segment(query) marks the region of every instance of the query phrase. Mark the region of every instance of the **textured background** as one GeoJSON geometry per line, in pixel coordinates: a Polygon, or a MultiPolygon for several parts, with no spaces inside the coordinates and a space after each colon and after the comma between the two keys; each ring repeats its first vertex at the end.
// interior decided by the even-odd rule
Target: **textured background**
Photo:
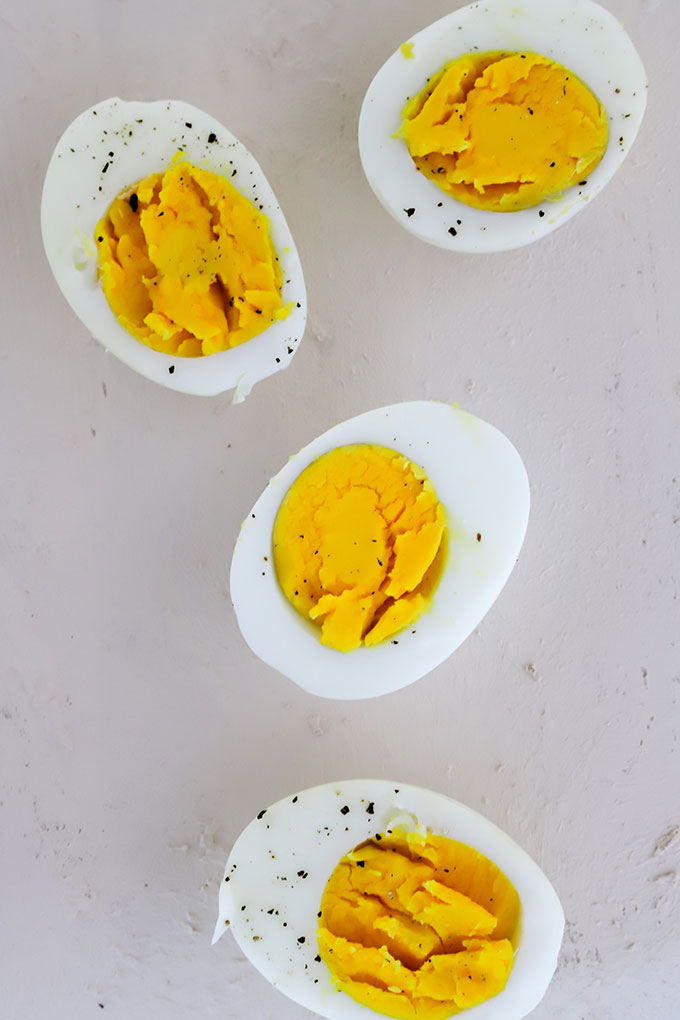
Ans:
{"type": "Polygon", "coordinates": [[[210,949],[219,879],[229,846],[257,808],[299,788],[344,776],[391,777],[435,788],[463,800],[502,826],[540,862],[562,897],[568,921],[560,968],[535,1020],[677,1016],[680,848],[677,731],[680,678],[678,593],[680,370],[677,339],[678,126],[676,65],[680,10],[675,0],[609,0],[637,43],[651,79],[650,101],[640,137],[624,167],[592,206],[546,240],[517,252],[489,257],[456,256],[428,247],[401,230],[380,207],[363,178],[354,141],[361,100],[374,71],[403,39],[452,8],[451,0],[236,0],[181,2],[3,0],[0,5],[2,284],[0,367],[2,455],[0,766],[0,992],[6,1020],[230,1018],[236,1020],[304,1020],[305,1012],[279,995],[241,957],[230,937],[210,949]],[[240,639],[227,592],[228,564],[241,519],[269,478],[291,453],[332,423],[377,405],[423,396],[456,402],[503,429],[523,455],[532,484],[533,510],[520,562],[494,609],[453,657],[419,684],[374,702],[332,703],[306,695],[253,657],[240,639]],[[133,374],[90,339],[57,290],[43,254],[39,230],[40,186],[54,142],[71,119],[94,101],[116,93],[126,98],[183,98],[216,115],[255,153],[280,198],[305,266],[311,313],[306,338],[290,370],[257,386],[244,405],[171,393],[133,374]]]}

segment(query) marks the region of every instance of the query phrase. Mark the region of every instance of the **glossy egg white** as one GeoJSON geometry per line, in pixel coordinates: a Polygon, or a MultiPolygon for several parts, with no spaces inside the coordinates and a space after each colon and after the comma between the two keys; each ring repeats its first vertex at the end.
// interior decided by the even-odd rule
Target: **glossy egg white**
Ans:
{"type": "Polygon", "coordinates": [[[513,884],[521,902],[521,933],[512,971],[505,989],[492,999],[461,1013],[472,1020],[521,1020],[541,1001],[555,970],[564,927],[564,915],[556,893],[538,865],[500,829],[472,809],[441,794],[413,786],[381,780],[352,780],[315,787],[292,795],[259,812],[238,838],[229,856],[219,894],[219,913],[213,943],[230,930],[247,959],[283,994],[327,1020],[366,1020],[379,1015],[334,989],[327,966],[317,960],[317,915],[326,883],[341,857],[362,842],[395,826],[411,831],[418,826],[469,845],[492,860],[513,884]]]}
{"type": "Polygon", "coordinates": [[[245,398],[254,384],[289,365],[303,335],[306,321],[306,295],[301,263],[290,231],[266,176],[248,150],[214,117],[182,101],[130,102],[113,98],[100,102],[77,117],[59,140],[48,167],[42,194],[41,221],[45,252],[63,295],[89,331],[105,348],[140,374],[169,388],[198,395],[212,395],[234,389],[234,403],[245,398]],[[97,221],[105,214],[116,195],[152,172],[163,171],[179,150],[193,164],[229,179],[232,184],[266,214],[283,275],[282,303],[294,302],[288,316],[234,349],[196,358],[179,357],[152,350],[125,330],[111,311],[98,281],[94,232],[97,221]]]}
{"type": "Polygon", "coordinates": [[[517,559],[527,527],[530,497],[527,475],[519,455],[508,439],[492,426],[458,408],[443,403],[418,401],[378,408],[341,423],[309,443],[284,466],[270,482],[245,519],[236,544],[231,567],[231,597],[243,637],[258,657],[313,695],[335,699],[361,699],[393,692],[419,679],[444,661],[476,627],[500,593],[517,559]],[[272,529],[282,499],[299,474],[318,457],[338,446],[368,442],[394,449],[425,470],[447,515],[448,551],[442,575],[427,611],[414,624],[378,646],[343,653],[320,644],[319,629],[294,609],[279,587],[273,563],[272,529]]]}
{"type": "Polygon", "coordinates": [[[412,59],[398,49],[378,71],[365,96],[359,122],[359,148],[364,171],[373,191],[389,213],[404,227],[423,240],[440,247],[459,252],[489,252],[513,249],[544,237],[587,206],[617,172],[635,139],[646,107],[647,79],[641,60],[619,20],[592,0],[483,0],[455,11],[411,37],[412,59]],[[404,141],[393,136],[401,126],[404,103],[423,89],[428,78],[448,62],[471,51],[537,52],[569,68],[586,84],[604,106],[609,120],[609,144],[602,160],[583,185],[572,186],[561,195],[530,209],[503,213],[472,208],[452,198],[417,170],[404,141]]]}

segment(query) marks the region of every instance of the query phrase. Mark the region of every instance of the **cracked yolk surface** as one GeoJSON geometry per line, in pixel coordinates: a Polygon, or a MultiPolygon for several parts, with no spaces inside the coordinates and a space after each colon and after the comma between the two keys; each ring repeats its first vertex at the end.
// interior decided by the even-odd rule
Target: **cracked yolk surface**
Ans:
{"type": "Polygon", "coordinates": [[[446,65],[429,80],[424,90],[405,105],[400,132],[418,169],[441,188],[465,204],[492,211],[513,211],[530,207],[585,179],[601,160],[608,143],[607,115],[595,96],[570,70],[538,54],[471,53],[446,65]]]}
{"type": "Polygon", "coordinates": [[[441,1020],[498,994],[507,983],[519,934],[520,904],[516,890],[498,867],[472,847],[441,836],[421,832],[407,833],[396,829],[360,845],[342,859],[330,877],[322,898],[318,934],[320,953],[332,973],[335,986],[360,1003],[390,1017],[441,1020]]]}
{"type": "Polygon", "coordinates": [[[266,217],[223,178],[185,162],[174,163],[163,173],[154,173],[119,195],[95,229],[101,285],[112,310],[125,329],[154,350],[189,357],[210,354],[237,346],[266,329],[274,321],[288,314],[281,301],[281,273],[266,217]]]}
{"type": "Polygon", "coordinates": [[[361,645],[376,645],[413,623],[423,613],[439,578],[445,552],[445,514],[425,473],[397,452],[378,446],[362,444],[333,449],[306,468],[291,486],[279,509],[273,531],[273,554],[277,577],[284,594],[298,611],[319,626],[321,642],[340,651],[350,651],[361,645]]]}

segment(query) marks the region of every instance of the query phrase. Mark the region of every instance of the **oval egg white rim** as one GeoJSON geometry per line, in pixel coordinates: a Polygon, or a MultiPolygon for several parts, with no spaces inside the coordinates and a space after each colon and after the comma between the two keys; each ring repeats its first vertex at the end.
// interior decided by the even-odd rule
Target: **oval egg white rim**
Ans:
{"type": "Polygon", "coordinates": [[[241,632],[254,654],[311,694],[338,700],[356,700],[388,694],[418,680],[450,656],[486,615],[512,572],[526,532],[530,500],[528,479],[521,458],[509,440],[497,429],[461,409],[433,401],[414,401],[378,408],[338,424],[310,442],[274,476],[242,524],[233,554],[230,577],[231,598],[241,632]],[[448,553],[438,586],[427,611],[409,628],[373,648],[362,647],[344,654],[320,644],[318,628],[295,611],[279,587],[273,563],[271,531],[278,507],[293,481],[308,464],[335,447],[364,442],[386,446],[410,458],[426,471],[446,512],[449,535],[448,553]],[[442,435],[447,460],[429,455],[430,437],[442,435]],[[369,682],[358,667],[370,675],[369,682]]]}
{"type": "Polygon", "coordinates": [[[508,0],[486,0],[457,10],[415,34],[409,41],[413,44],[413,59],[407,59],[398,49],[378,71],[368,89],[362,105],[358,132],[360,156],[367,181],[386,210],[406,229],[424,241],[451,251],[487,253],[514,249],[544,237],[584,208],[608,183],[622,163],[638,133],[646,105],[647,81],[642,61],[619,20],[593,0],[526,0],[520,5],[508,0]],[[401,125],[401,113],[407,97],[420,93],[427,79],[445,63],[476,48],[483,52],[496,49],[536,51],[568,67],[591,88],[608,112],[610,139],[604,156],[583,187],[577,185],[567,190],[563,196],[526,210],[502,213],[474,209],[451,197],[417,171],[403,140],[392,137],[401,125]],[[598,38],[603,34],[617,40],[617,45],[598,48],[598,38]],[[632,88],[622,88],[620,82],[633,80],[632,88]],[[399,93],[395,95],[394,82],[399,81],[399,93]],[[555,37],[555,25],[559,25],[560,38],[555,37]],[[583,39],[591,48],[584,54],[583,39]],[[416,209],[409,217],[406,209],[416,209]]]}
{"type": "Polygon", "coordinates": [[[521,900],[521,932],[510,977],[504,990],[492,999],[462,1012],[475,1020],[521,1020],[541,1001],[555,971],[564,928],[564,914],[556,893],[540,866],[504,832],[480,813],[443,794],[400,782],[358,779],[324,784],[278,800],[247,825],[231,849],[220,888],[218,917],[213,943],[229,928],[242,951],[261,974],[292,1000],[330,1020],[365,1020],[379,1015],[335,990],[324,963],[315,966],[316,942],[316,916],[306,917],[305,902],[316,912],[331,872],[344,854],[405,816],[433,832],[466,843],[491,859],[514,885],[521,900]],[[296,867],[302,860],[308,869],[303,896],[292,894],[287,911],[273,917],[266,912],[272,900],[264,875],[296,867]],[[279,841],[275,864],[270,855],[267,832],[286,832],[284,841],[299,849],[290,853],[279,841]],[[261,936],[254,940],[248,931],[251,915],[261,936]],[[273,958],[268,952],[269,938],[280,945],[273,958]],[[339,805],[352,806],[340,822],[339,805]],[[290,953],[292,972],[287,968],[281,954],[290,953]],[[305,931],[305,946],[298,945],[299,933],[305,931]],[[281,926],[284,915],[288,921],[285,934],[281,926]],[[373,806],[370,817],[366,812],[368,802],[373,806]],[[321,866],[311,863],[316,854],[321,866]]]}
{"type": "Polygon", "coordinates": [[[234,403],[245,398],[255,383],[288,366],[303,335],[306,322],[306,293],[300,261],[292,235],[265,174],[245,146],[215,118],[182,100],[126,101],[116,97],[101,101],[78,116],[65,131],[54,150],[45,176],[41,206],[42,236],[48,260],[64,297],[91,334],[110,352],[141,375],[166,387],[190,394],[212,396],[235,388],[234,403]],[[284,304],[291,300],[295,303],[286,319],[273,323],[267,330],[236,348],[195,359],[155,352],[126,331],[116,319],[97,281],[94,227],[117,194],[152,172],[164,169],[181,146],[190,162],[225,176],[235,173],[252,182],[269,223],[284,280],[282,295],[284,304]],[[88,168],[93,155],[106,170],[93,173],[102,192],[79,194],[79,177],[69,169],[75,156],[92,144],[96,151],[87,150],[88,168]],[[173,117],[172,137],[160,139],[147,120],[163,110],[173,117]],[[108,162],[108,148],[120,149],[122,144],[125,155],[108,162]],[[129,138],[113,134],[114,127],[134,130],[129,138]],[[216,143],[205,143],[211,131],[217,135],[216,143]],[[186,122],[193,126],[182,134],[186,122]],[[125,169],[133,161],[132,173],[125,169]],[[96,118],[97,132],[91,131],[96,118]],[[161,156],[155,156],[160,144],[161,156]]]}

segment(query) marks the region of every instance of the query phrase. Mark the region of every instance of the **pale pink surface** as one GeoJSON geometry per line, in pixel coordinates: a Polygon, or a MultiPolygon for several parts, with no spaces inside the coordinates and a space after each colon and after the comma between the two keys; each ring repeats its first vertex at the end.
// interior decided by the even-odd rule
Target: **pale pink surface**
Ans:
{"type": "Polygon", "coordinates": [[[302,1020],[308,1014],[281,997],[243,960],[229,937],[210,950],[219,878],[229,846],[257,809],[291,791],[342,776],[394,776],[447,793],[486,813],[537,859],[561,895],[569,923],[559,971],[535,1020],[675,1016],[679,999],[677,708],[680,686],[678,587],[680,376],[676,325],[678,244],[676,55],[680,10],[674,0],[610,0],[641,52],[651,83],[647,115],[632,155],[593,206],[542,243],[495,257],[448,256],[413,239],[383,212],[361,174],[355,140],[359,106],[373,73],[402,40],[452,7],[442,0],[215,2],[198,4],[70,1],[62,6],[8,0],[0,29],[3,340],[0,358],[0,406],[3,415],[0,742],[0,982],[3,1018],[60,1020],[213,1017],[235,1020],[302,1020]],[[426,397],[455,401],[505,431],[523,456],[533,486],[533,512],[519,565],[489,616],[452,658],[419,684],[377,701],[343,705],[309,697],[253,658],[239,636],[227,593],[228,564],[242,516],[289,454],[336,421],[384,403],[426,397]],[[65,305],[43,256],[38,224],[41,182],[53,145],[71,118],[96,100],[115,93],[127,98],[181,97],[215,114],[252,150],[277,193],[299,247],[309,293],[310,325],[291,370],[260,384],[242,406],[163,391],[105,354],[65,305]]]}

